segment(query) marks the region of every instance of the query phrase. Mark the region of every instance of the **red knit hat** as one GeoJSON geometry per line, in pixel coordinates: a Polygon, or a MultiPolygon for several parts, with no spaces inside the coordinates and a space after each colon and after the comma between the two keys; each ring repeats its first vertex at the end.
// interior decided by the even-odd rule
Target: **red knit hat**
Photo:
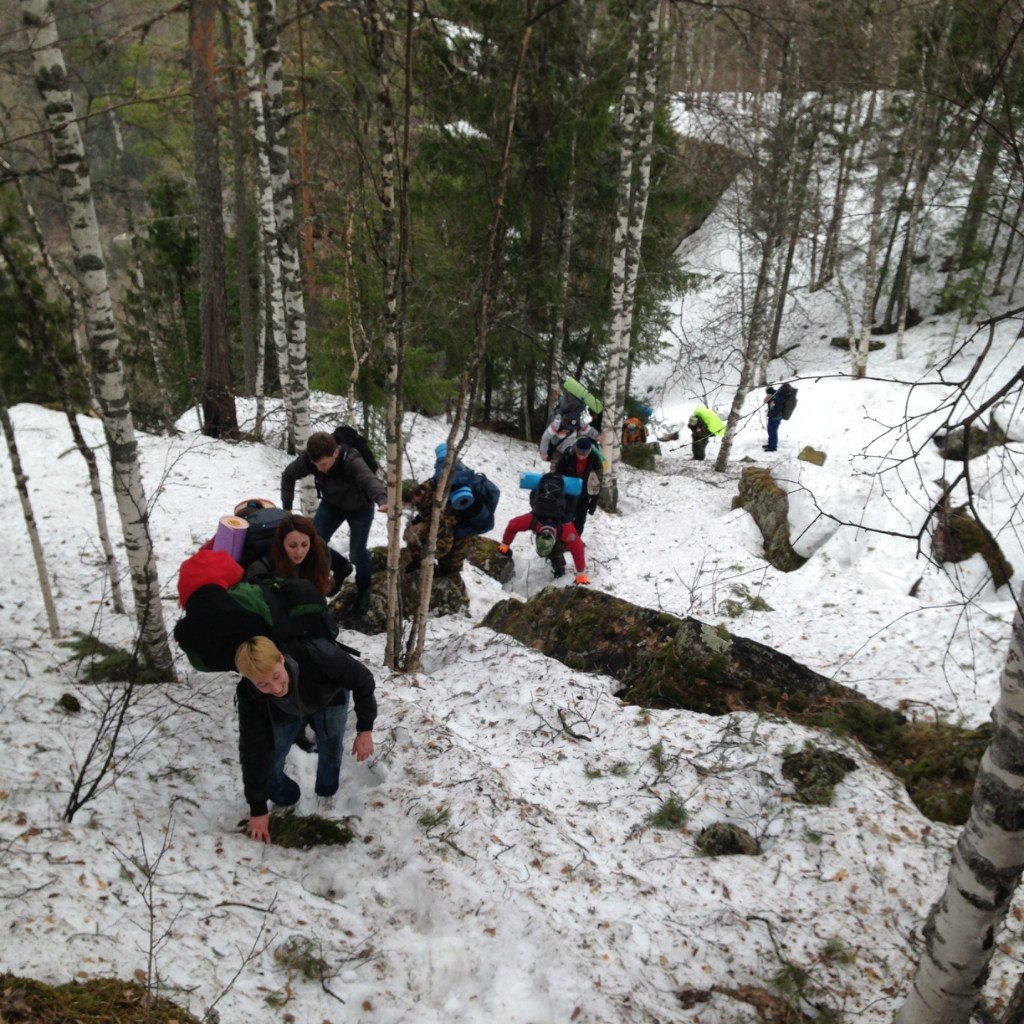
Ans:
{"type": "Polygon", "coordinates": [[[242,567],[224,550],[216,551],[204,547],[184,561],[179,569],[178,582],[179,603],[184,607],[190,596],[199,588],[206,585],[215,585],[226,589],[240,582],[244,574],[242,567]]]}

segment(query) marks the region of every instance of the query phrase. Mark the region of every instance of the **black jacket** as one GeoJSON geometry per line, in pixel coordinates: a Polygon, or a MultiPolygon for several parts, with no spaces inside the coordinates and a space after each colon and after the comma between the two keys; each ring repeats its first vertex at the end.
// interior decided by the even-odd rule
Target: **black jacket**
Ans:
{"type": "Polygon", "coordinates": [[[346,691],[352,692],[357,732],[371,731],[377,714],[374,677],[363,664],[339,648],[332,640],[315,638],[297,641],[282,648],[289,677],[289,690],[282,698],[261,693],[247,678],[240,679],[236,692],[239,726],[239,752],[245,797],[252,817],[267,814],[274,746],[273,721],[294,720],[328,707],[345,703],[346,691]]]}
{"type": "Polygon", "coordinates": [[[281,503],[283,508],[290,511],[293,505],[296,481],[312,474],[315,479],[317,493],[330,504],[343,511],[356,511],[371,503],[379,506],[387,503],[387,488],[371,471],[357,451],[343,444],[339,444],[340,453],[338,459],[326,474],[320,473],[304,451],[282,471],[281,484],[281,503]]]}
{"type": "Polygon", "coordinates": [[[553,471],[567,477],[580,477],[583,481],[581,494],[572,500],[574,507],[581,503],[587,506],[590,513],[596,509],[598,502],[598,494],[590,494],[590,480],[591,476],[596,476],[596,488],[599,494],[603,480],[603,464],[600,456],[594,449],[590,452],[583,470],[582,475],[578,470],[577,459],[574,449],[569,449],[560,455],[554,466],[553,471]]]}

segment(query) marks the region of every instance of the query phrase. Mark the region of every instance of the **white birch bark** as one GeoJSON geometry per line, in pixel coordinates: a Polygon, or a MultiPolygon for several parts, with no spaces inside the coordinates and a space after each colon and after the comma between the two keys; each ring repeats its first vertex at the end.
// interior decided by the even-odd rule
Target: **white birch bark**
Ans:
{"type": "Polygon", "coordinates": [[[263,266],[260,313],[259,318],[256,376],[258,408],[257,427],[262,431],[263,375],[263,355],[266,345],[266,330],[270,331],[276,356],[286,413],[292,422],[293,394],[286,321],[286,314],[274,190],[269,158],[265,111],[249,0],[235,0],[241,34],[245,66],[245,74],[253,137],[256,175],[256,206],[263,266]]]}
{"type": "Polygon", "coordinates": [[[923,929],[925,947],[908,997],[896,1019],[896,1024],[968,1024],[988,975],[991,958],[1012,898],[1024,870],[1024,620],[1021,613],[1024,588],[1018,596],[1009,647],[1000,682],[1000,695],[992,713],[993,735],[978,770],[969,820],[960,834],[953,855],[945,892],[932,908],[923,929]]]}
{"type": "Polygon", "coordinates": [[[67,72],[50,0],[22,0],[22,16],[33,57],[36,84],[50,129],[50,136],[82,299],[94,382],[109,446],[114,490],[123,532],[135,600],[141,650],[149,665],[173,677],[173,668],[161,604],[155,555],[149,533],[148,512],[130,406],[127,398],[118,337],[92,193],[88,162],[77,121],[73,98],[67,83],[67,72]]]}
{"type": "Polygon", "coordinates": [[[0,421],[6,442],[23,516],[29,538],[49,629],[50,636],[55,639],[61,636],[59,621],[47,570],[44,553],[32,507],[27,484],[27,478],[23,470],[12,423],[10,418],[5,392],[0,384],[0,421]]]}
{"type": "Polygon", "coordinates": [[[616,223],[612,254],[609,349],[604,388],[604,423],[613,440],[602,449],[608,460],[603,487],[607,506],[611,511],[617,508],[617,433],[624,405],[627,366],[634,316],[636,289],[650,178],[654,108],[657,90],[657,53],[659,0],[647,0],[636,8],[631,19],[631,38],[626,77],[618,120],[621,137],[616,223]]]}
{"type": "Polygon", "coordinates": [[[275,0],[256,0],[258,35],[262,56],[266,94],[268,151],[273,188],[288,343],[291,436],[296,450],[303,448],[310,432],[310,417],[306,335],[306,316],[287,138],[283,74],[275,0]]]}
{"type": "Polygon", "coordinates": [[[876,169],[869,226],[867,251],[865,256],[863,290],[861,308],[861,323],[856,345],[853,350],[853,361],[852,372],[855,378],[863,378],[867,372],[870,337],[874,311],[874,296],[878,273],[878,253],[882,229],[883,205],[890,159],[889,142],[885,135],[886,129],[884,122],[879,129],[875,159],[876,169]]]}
{"type": "MultiPolygon", "coordinates": [[[[391,72],[396,60],[388,45],[391,29],[377,3],[368,0],[363,5],[363,26],[369,49],[370,62],[376,74],[377,141],[379,164],[380,223],[378,245],[382,276],[382,345],[388,386],[386,416],[388,515],[388,548],[386,574],[387,622],[384,664],[395,667],[401,643],[401,620],[398,599],[401,538],[401,462],[402,452],[401,419],[402,413],[400,343],[398,317],[398,294],[401,257],[396,192],[396,122],[392,93],[391,72]]],[[[420,576],[427,577],[425,586],[421,586],[415,620],[427,616],[431,586],[426,569],[433,564],[433,553],[436,546],[437,527],[433,520],[420,576]]]]}

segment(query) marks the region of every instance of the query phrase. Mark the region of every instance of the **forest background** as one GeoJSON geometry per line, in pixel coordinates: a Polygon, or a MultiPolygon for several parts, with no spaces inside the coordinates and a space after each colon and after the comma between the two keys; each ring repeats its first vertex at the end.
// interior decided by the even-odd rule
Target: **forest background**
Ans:
{"type": "MultiPolygon", "coordinates": [[[[912,302],[915,275],[942,275],[939,312],[1000,316],[1021,275],[1020,4],[1000,3],[703,5],[682,3],[356,4],[152,7],[8,3],[0,66],[3,277],[0,281],[3,405],[58,400],[69,412],[95,407],[107,431],[144,663],[171,673],[133,430],[171,430],[184,409],[196,407],[205,432],[227,440],[239,435],[233,396],[280,394],[288,411],[288,449],[300,447],[308,430],[310,387],[345,395],[348,415],[387,448],[390,494],[401,486],[403,412],[450,413],[453,442],[472,424],[536,438],[562,375],[572,373],[604,395],[610,425],[632,408],[630,377],[672,329],[666,302],[703,284],[684,275],[670,255],[715,206],[727,201],[740,238],[734,291],[695,336],[679,337],[679,358],[695,361],[710,397],[733,396],[717,466],[724,468],[746,393],[782,373],[800,301],[789,284],[796,266],[805,287],[833,292],[847,319],[852,375],[868,374],[871,330],[902,334],[921,315],[912,302]]],[[[399,652],[401,628],[392,614],[386,663],[416,666],[417,646],[399,652]]],[[[951,410],[949,427],[970,430],[980,412],[951,410]]],[[[397,573],[398,516],[393,515],[390,575],[397,573]]],[[[614,465],[604,502],[616,507],[614,465]]]]}

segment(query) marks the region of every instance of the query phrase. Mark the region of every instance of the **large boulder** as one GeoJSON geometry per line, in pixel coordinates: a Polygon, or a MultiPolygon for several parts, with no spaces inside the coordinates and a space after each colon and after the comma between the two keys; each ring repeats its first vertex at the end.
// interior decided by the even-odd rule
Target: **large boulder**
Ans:
{"type": "Polygon", "coordinates": [[[787,493],[775,482],[769,469],[758,466],[747,466],[741,473],[738,496],[733,499],[732,508],[743,508],[752,516],[764,539],[765,558],[780,571],[789,572],[800,568],[807,560],[793,549],[790,540],[789,507],[787,493]]]}

